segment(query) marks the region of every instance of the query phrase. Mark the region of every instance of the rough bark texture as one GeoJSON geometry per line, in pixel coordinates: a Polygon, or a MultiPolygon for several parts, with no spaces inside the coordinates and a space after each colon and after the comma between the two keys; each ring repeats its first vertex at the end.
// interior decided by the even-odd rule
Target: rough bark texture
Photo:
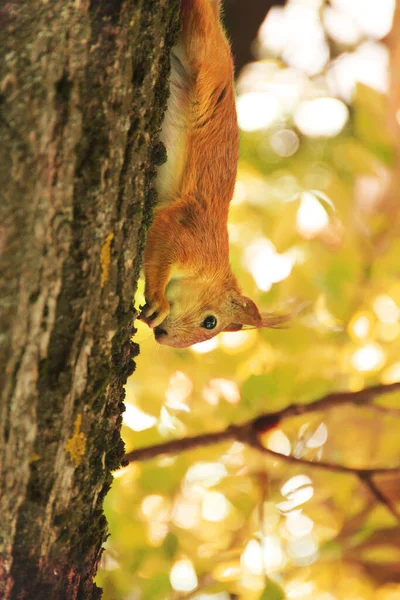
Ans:
{"type": "Polygon", "coordinates": [[[178,28],[178,0],[13,0],[0,2],[0,380],[0,598],[5,599],[98,599],[102,593],[93,583],[107,528],[101,505],[112,481],[111,470],[118,467],[124,452],[120,432],[124,382],[133,370],[137,346],[132,342],[134,310],[132,302],[140,267],[142,250],[151,212],[153,167],[163,153],[156,142],[167,95],[168,52],[178,28]]]}

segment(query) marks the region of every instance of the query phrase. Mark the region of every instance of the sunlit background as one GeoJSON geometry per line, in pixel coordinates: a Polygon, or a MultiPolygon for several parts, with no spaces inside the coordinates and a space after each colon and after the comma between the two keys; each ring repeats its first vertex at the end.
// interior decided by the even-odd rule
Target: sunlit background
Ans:
{"type": "MultiPolygon", "coordinates": [[[[228,332],[184,351],[157,346],[148,327],[139,322],[136,340],[142,346],[135,373],[128,382],[123,434],[128,450],[178,437],[219,430],[292,403],[306,403],[334,390],[358,390],[370,384],[400,382],[400,244],[391,239],[391,215],[385,204],[390,182],[393,153],[389,138],[386,99],[389,83],[389,51],[383,40],[391,29],[396,0],[288,0],[284,7],[272,7],[260,28],[253,47],[257,59],[242,70],[237,81],[237,108],[242,137],[237,184],[230,214],[231,264],[245,292],[264,310],[293,313],[293,325],[287,330],[228,332]]],[[[118,472],[106,506],[111,533],[98,578],[106,600],[280,600],[400,600],[400,524],[355,477],[273,460],[235,441],[132,465],[118,472]]],[[[344,406],[291,419],[262,438],[265,446],[282,454],[347,465],[359,468],[400,463],[400,419],[367,409],[344,406]]],[[[381,486],[394,501],[400,497],[400,483],[386,479],[381,486]]],[[[381,400],[381,405],[399,407],[399,394],[381,400]]],[[[143,283],[135,304],[142,304],[143,283]]]]}

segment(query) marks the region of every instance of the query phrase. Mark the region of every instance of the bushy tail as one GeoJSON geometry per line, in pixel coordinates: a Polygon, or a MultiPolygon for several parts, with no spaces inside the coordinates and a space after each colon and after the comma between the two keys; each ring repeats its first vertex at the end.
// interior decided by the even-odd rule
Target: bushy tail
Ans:
{"type": "Polygon", "coordinates": [[[197,71],[201,65],[208,63],[212,65],[217,63],[231,67],[230,49],[224,32],[220,22],[220,16],[221,4],[220,0],[181,0],[182,41],[184,46],[184,50],[188,60],[192,68],[197,71]]]}

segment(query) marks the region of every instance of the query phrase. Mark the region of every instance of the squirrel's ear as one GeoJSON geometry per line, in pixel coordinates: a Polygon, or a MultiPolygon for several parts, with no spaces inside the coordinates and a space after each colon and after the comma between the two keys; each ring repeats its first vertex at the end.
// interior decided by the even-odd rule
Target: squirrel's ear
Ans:
{"type": "Polygon", "coordinates": [[[238,296],[231,299],[234,306],[234,311],[233,324],[249,325],[253,326],[258,327],[262,326],[262,318],[258,309],[255,303],[251,299],[244,296],[238,296]]]}

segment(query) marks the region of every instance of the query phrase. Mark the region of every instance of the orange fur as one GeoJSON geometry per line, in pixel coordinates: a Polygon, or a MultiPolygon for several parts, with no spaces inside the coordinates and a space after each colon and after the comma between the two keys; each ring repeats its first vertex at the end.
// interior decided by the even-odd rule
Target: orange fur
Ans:
{"type": "Polygon", "coordinates": [[[149,232],[145,254],[145,292],[146,304],[140,317],[155,329],[156,339],[161,343],[178,347],[185,347],[212,337],[221,331],[239,330],[244,325],[263,326],[263,320],[255,304],[243,295],[229,265],[229,245],[227,227],[229,205],[233,194],[236,176],[238,153],[238,131],[233,82],[233,67],[230,48],[219,19],[219,0],[181,0],[182,31],[178,44],[172,51],[171,92],[161,138],[167,148],[168,162],[159,169],[157,184],[160,199],[155,218],[149,232]],[[216,326],[210,330],[200,326],[209,315],[216,317],[216,326]]]}

